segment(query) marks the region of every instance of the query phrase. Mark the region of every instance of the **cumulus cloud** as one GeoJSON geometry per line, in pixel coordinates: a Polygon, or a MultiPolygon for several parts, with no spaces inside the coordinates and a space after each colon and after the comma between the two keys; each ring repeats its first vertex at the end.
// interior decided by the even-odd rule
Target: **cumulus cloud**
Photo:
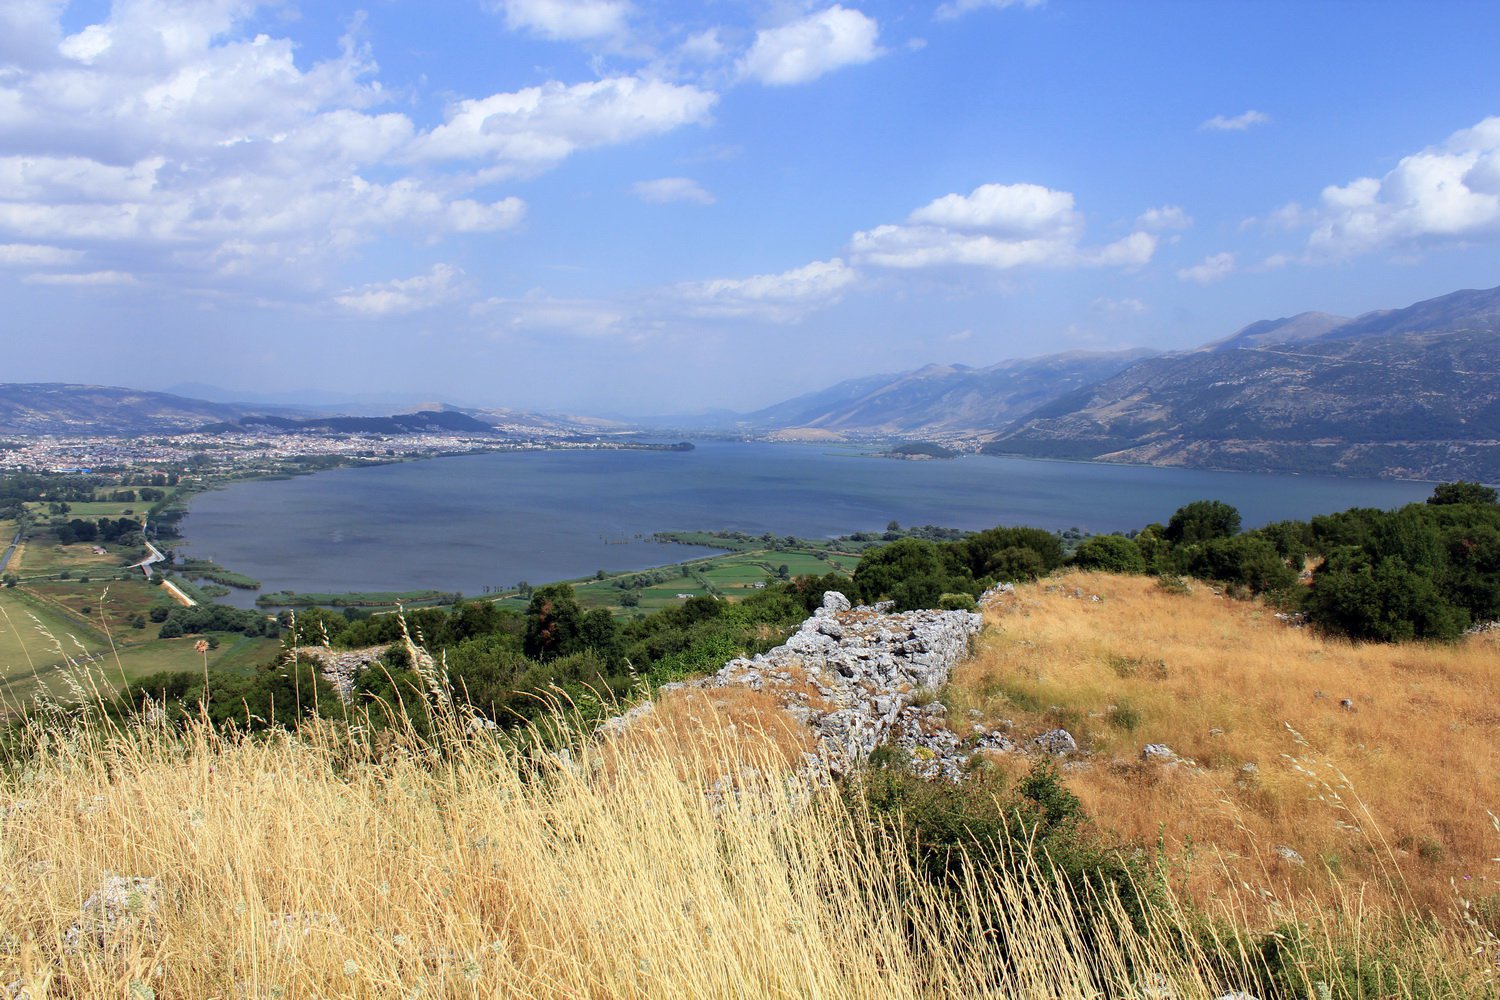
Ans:
{"type": "Polygon", "coordinates": [[[951,20],[976,10],[985,9],[1001,9],[1015,6],[1027,8],[1042,7],[1046,0],[951,0],[938,6],[935,17],[942,20],[951,20]]]}
{"type": "Polygon", "coordinates": [[[1177,270],[1177,275],[1180,280],[1193,282],[1202,285],[1212,284],[1223,279],[1235,270],[1236,262],[1236,254],[1229,252],[1222,252],[1209,256],[1197,264],[1177,270]]]}
{"type": "Polygon", "coordinates": [[[513,30],[524,30],[548,39],[574,41],[620,36],[624,32],[627,19],[632,10],[631,5],[623,0],[505,0],[501,3],[507,26],[513,30]]]}
{"type": "Polygon", "coordinates": [[[845,292],[859,280],[858,272],[838,257],[826,261],[816,261],[799,268],[775,274],[756,275],[748,278],[727,278],[681,284],[669,289],[670,297],[687,306],[690,313],[697,316],[754,317],[777,322],[793,322],[811,310],[838,302],[845,292]]]}
{"type": "Polygon", "coordinates": [[[446,121],[413,142],[411,156],[424,160],[483,160],[493,167],[485,178],[536,172],[552,166],[581,149],[621,143],[706,121],[718,95],[692,86],[634,77],[614,77],[570,86],[555,82],[479,99],[464,99],[449,109],[446,121]]]}
{"type": "Polygon", "coordinates": [[[1200,125],[1200,129],[1210,131],[1244,131],[1256,126],[1270,123],[1271,119],[1269,115],[1257,110],[1251,109],[1230,118],[1219,114],[1205,121],[1200,125]]]}
{"type": "Polygon", "coordinates": [[[433,266],[427,274],[384,282],[368,284],[335,296],[335,302],[351,312],[370,317],[381,317],[408,313],[442,304],[452,299],[463,276],[463,271],[450,265],[440,263],[433,266]]]}
{"type": "Polygon", "coordinates": [[[1317,205],[1306,209],[1293,205],[1285,206],[1272,216],[1288,226],[1312,226],[1306,250],[1311,259],[1341,258],[1387,248],[1416,248],[1446,242],[1489,241],[1500,237],[1500,115],[1454,133],[1443,143],[1402,158],[1393,169],[1380,179],[1365,177],[1325,188],[1317,205]]]}
{"type": "Polygon", "coordinates": [[[741,75],[772,85],[789,85],[806,83],[844,66],[870,62],[881,54],[878,44],[879,23],[861,12],[837,4],[774,28],[759,31],[751,48],[738,64],[741,75]]]}
{"type": "Polygon", "coordinates": [[[639,181],[632,185],[632,193],[643,201],[660,204],[678,202],[683,202],[701,205],[715,204],[716,198],[692,179],[684,177],[667,177],[653,180],[639,181]]]}
{"type": "Polygon", "coordinates": [[[883,225],[853,234],[849,250],[856,263],[903,269],[964,265],[1002,270],[1029,265],[1063,267],[1092,265],[1138,267],[1150,260],[1156,248],[1156,236],[1140,230],[1104,247],[1088,248],[1081,244],[1084,227],[1071,193],[1025,183],[981,185],[968,195],[947,194],[912,212],[904,223],[883,225]]]}
{"type": "Polygon", "coordinates": [[[1193,219],[1178,205],[1164,205],[1149,209],[1137,218],[1136,225],[1139,229],[1151,231],[1184,230],[1193,226],[1193,219]]]}
{"type": "MultiPolygon", "coordinates": [[[[328,58],[298,66],[293,41],[245,31],[255,0],[134,0],[115,3],[103,19],[67,35],[59,26],[63,4],[41,0],[0,3],[0,237],[0,264],[42,252],[14,247],[66,248],[33,265],[72,268],[82,277],[120,270],[180,288],[238,288],[258,297],[317,296],[333,267],[373,241],[390,236],[429,244],[452,234],[491,233],[515,227],[526,214],[522,200],[485,189],[508,178],[542,173],[577,151],[631,141],[705,119],[717,96],[697,88],[620,76],[572,86],[557,83],[455,102],[443,123],[423,131],[404,113],[390,110],[371,55],[351,33],[328,58]]],[[[516,15],[538,17],[567,5],[533,3],[516,15]]]]}

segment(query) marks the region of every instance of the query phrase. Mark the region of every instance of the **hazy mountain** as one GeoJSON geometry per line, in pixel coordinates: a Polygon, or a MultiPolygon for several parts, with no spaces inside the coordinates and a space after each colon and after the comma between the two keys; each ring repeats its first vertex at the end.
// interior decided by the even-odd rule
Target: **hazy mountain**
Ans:
{"type": "Polygon", "coordinates": [[[1135,350],[1108,353],[1076,352],[1008,361],[984,368],[935,364],[910,372],[860,377],[743,416],[740,423],[754,429],[803,430],[863,435],[920,436],[953,436],[990,430],[1002,426],[1056,398],[1121,371],[1154,352],[1135,350]]]}
{"type": "Polygon", "coordinates": [[[0,433],[80,435],[128,435],[189,430],[212,422],[236,419],[246,414],[245,408],[165,393],[114,387],[54,383],[0,383],[0,433]]]}
{"type": "Polygon", "coordinates": [[[1210,350],[1227,350],[1254,347],[1266,344],[1294,342],[1317,339],[1333,330],[1351,322],[1349,318],[1320,312],[1305,312],[1292,317],[1258,321],[1245,327],[1229,337],[1205,346],[1210,350]]]}
{"type": "Polygon", "coordinates": [[[1250,326],[1215,348],[1148,359],[1042,406],[985,446],[988,453],[1240,469],[1349,473],[1419,478],[1500,480],[1500,289],[1458,292],[1401,309],[1370,313],[1312,334],[1326,320],[1301,317],[1250,326]],[[1280,328],[1291,340],[1266,341],[1280,328]]]}
{"type": "Polygon", "coordinates": [[[440,432],[474,433],[492,432],[496,429],[491,424],[454,410],[427,409],[415,412],[388,416],[332,416],[303,419],[292,419],[278,416],[252,415],[234,421],[210,425],[204,429],[219,432],[237,430],[256,431],[400,434],[440,432]]]}

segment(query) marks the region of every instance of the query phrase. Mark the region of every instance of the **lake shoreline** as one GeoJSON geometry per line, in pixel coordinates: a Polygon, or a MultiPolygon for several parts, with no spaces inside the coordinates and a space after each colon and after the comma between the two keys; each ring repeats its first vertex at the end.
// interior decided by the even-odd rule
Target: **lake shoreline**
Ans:
{"type": "Polygon", "coordinates": [[[1049,530],[1126,531],[1165,521],[1180,504],[1199,499],[1223,499],[1241,508],[1246,526],[1360,506],[1396,506],[1426,497],[1426,485],[1400,481],[1177,469],[1107,463],[972,456],[942,462],[869,462],[826,443],[701,442],[693,452],[617,450],[501,452],[332,470],[283,480],[232,481],[190,497],[181,545],[192,554],[262,581],[264,590],[322,594],[432,590],[478,595],[513,591],[517,582],[581,579],[598,573],[636,572],[717,554],[656,548],[651,536],[660,531],[721,530],[817,539],[881,529],[890,521],[977,530],[1000,524],[1028,524],[1049,530]]]}

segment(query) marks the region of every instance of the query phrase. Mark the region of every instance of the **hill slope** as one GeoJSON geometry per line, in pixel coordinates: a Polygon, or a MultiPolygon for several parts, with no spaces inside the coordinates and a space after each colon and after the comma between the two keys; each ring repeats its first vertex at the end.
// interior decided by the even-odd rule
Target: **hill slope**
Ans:
{"type": "Polygon", "coordinates": [[[169,394],[117,387],[55,383],[0,383],[0,433],[79,435],[132,435],[190,430],[212,422],[238,419],[246,412],[244,408],[169,394]]]}
{"type": "Polygon", "coordinates": [[[981,369],[960,365],[929,365],[916,371],[851,379],[822,391],[801,396],[745,416],[742,423],[755,428],[810,429],[843,433],[910,436],[953,436],[986,431],[1005,424],[1058,397],[1121,371],[1153,352],[1139,350],[1103,353],[1076,352],[1008,361],[981,369]]]}
{"type": "Polygon", "coordinates": [[[1459,292],[1402,309],[1367,314],[1306,339],[1278,343],[1259,340],[1267,331],[1249,327],[1215,349],[1152,358],[1035,410],[1019,424],[1001,431],[984,449],[987,453],[1254,470],[1329,472],[1431,479],[1475,478],[1500,481],[1500,289],[1459,292]]]}

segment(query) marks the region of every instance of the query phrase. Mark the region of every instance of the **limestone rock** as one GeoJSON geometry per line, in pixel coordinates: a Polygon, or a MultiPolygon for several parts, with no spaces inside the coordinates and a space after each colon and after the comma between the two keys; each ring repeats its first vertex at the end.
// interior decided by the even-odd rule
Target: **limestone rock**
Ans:
{"type": "Polygon", "coordinates": [[[1043,733],[1033,739],[1033,743],[1047,753],[1062,755],[1076,752],[1079,748],[1075,739],[1066,729],[1057,728],[1043,733]]]}
{"type": "Polygon", "coordinates": [[[95,891],[88,896],[83,905],[80,920],[69,928],[64,937],[65,949],[71,953],[86,948],[121,949],[133,935],[152,932],[159,907],[159,891],[157,879],[148,877],[126,877],[106,873],[95,891]]]}

